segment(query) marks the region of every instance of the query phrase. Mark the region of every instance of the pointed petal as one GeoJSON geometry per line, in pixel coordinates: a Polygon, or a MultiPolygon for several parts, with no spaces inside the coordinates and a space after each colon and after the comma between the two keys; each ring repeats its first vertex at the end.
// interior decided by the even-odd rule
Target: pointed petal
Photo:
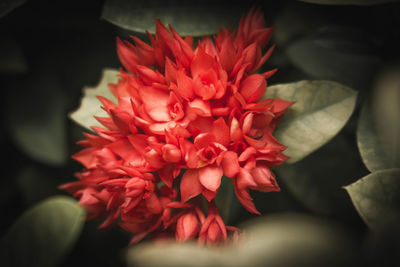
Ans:
{"type": "Polygon", "coordinates": [[[207,189],[204,189],[202,193],[202,195],[206,198],[208,202],[212,201],[216,196],[217,192],[211,191],[207,189]]]}
{"type": "Polygon", "coordinates": [[[187,76],[183,70],[178,70],[176,74],[177,83],[176,92],[179,95],[186,99],[192,99],[194,96],[193,86],[193,82],[192,79],[187,76]]]}
{"type": "Polygon", "coordinates": [[[223,176],[223,171],[221,167],[215,166],[209,166],[199,169],[199,180],[202,185],[206,188],[211,191],[216,192],[220,186],[221,180],[222,174],[223,176]]]}
{"type": "Polygon", "coordinates": [[[211,143],[215,142],[216,139],[215,138],[211,133],[201,133],[195,138],[194,143],[195,147],[199,149],[202,148],[206,147],[211,143]]]}
{"type": "Polygon", "coordinates": [[[249,76],[244,80],[242,82],[240,88],[240,92],[244,99],[248,102],[254,102],[258,100],[261,96],[263,96],[266,90],[266,83],[265,79],[262,75],[258,74],[254,74],[249,76]]]}
{"type": "Polygon", "coordinates": [[[205,101],[199,98],[196,98],[196,99],[189,103],[190,108],[191,108],[195,111],[197,115],[205,117],[210,117],[211,115],[211,110],[210,106],[209,101],[205,101]]]}
{"type": "Polygon", "coordinates": [[[239,173],[240,167],[238,160],[238,157],[236,153],[232,151],[229,151],[224,154],[224,156],[221,165],[225,176],[232,178],[236,176],[239,173]]]}
{"type": "Polygon", "coordinates": [[[221,116],[218,120],[214,121],[212,128],[212,133],[215,137],[216,141],[217,142],[225,146],[225,147],[228,146],[228,145],[230,141],[230,133],[229,128],[222,117],[221,116]]]}
{"type": "Polygon", "coordinates": [[[191,69],[192,77],[195,77],[199,75],[204,72],[208,71],[208,70],[213,68],[214,59],[204,51],[201,47],[198,47],[197,53],[194,57],[191,65],[191,69]]]}
{"type": "Polygon", "coordinates": [[[199,173],[198,169],[190,169],[185,172],[185,173],[182,178],[180,186],[181,194],[181,202],[185,202],[190,199],[198,195],[203,191],[203,187],[200,183],[199,178],[199,173]]]}

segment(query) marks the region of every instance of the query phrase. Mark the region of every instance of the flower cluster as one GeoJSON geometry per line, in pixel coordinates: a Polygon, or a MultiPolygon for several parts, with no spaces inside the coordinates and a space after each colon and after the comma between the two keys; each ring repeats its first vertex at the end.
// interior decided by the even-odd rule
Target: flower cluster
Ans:
{"type": "Polygon", "coordinates": [[[168,30],[160,21],[156,21],[156,33],[154,37],[148,33],[150,45],[133,36],[134,44],[117,39],[117,52],[123,66],[118,83],[108,85],[118,100],[116,104],[102,97],[98,97],[109,116],[96,118],[104,127],[91,127],[96,134],[85,133],[86,140],[78,142],[85,148],[72,157],[86,168],[76,176],[80,180],[61,186],[73,194],[87,210],[91,219],[106,218],[99,228],[108,228],[115,224],[134,234],[131,243],[137,242],[150,234],[154,236],[173,236],[180,242],[197,238],[200,243],[211,244],[225,242],[229,231],[237,231],[234,227],[226,226],[220,216],[214,200],[223,179],[231,179],[237,198],[248,211],[258,214],[249,193],[250,189],[265,192],[280,190],[269,167],[280,164],[288,158],[281,153],[286,149],[271,134],[291,103],[278,99],[261,99],[267,88],[266,79],[273,75],[275,70],[262,73],[255,73],[266,61],[272,53],[273,46],[261,54],[271,36],[272,28],[265,28],[263,14],[258,10],[253,9],[241,20],[237,31],[232,32],[224,28],[220,29],[213,39],[205,37],[194,47],[192,37],[182,38],[171,26],[168,30]],[[202,196],[208,201],[208,211],[206,216],[202,205],[202,196]]]}

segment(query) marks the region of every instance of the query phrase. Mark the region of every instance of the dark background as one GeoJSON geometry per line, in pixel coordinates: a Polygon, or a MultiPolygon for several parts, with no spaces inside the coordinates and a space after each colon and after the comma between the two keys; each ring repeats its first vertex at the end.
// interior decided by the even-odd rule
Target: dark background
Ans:
{"type": "MultiPolygon", "coordinates": [[[[94,86],[99,81],[103,68],[120,68],[115,47],[115,36],[127,36],[128,32],[100,18],[104,1],[38,1],[32,0],[25,3],[0,18],[0,82],[2,98],[0,122],[3,128],[0,134],[2,161],[2,174],[0,180],[0,236],[2,236],[22,212],[48,196],[65,193],[58,190],[56,186],[75,179],[73,174],[82,168],[69,157],[80,149],[75,143],[81,138],[83,129],[68,118],[67,114],[78,107],[83,87],[87,85],[94,86]]],[[[278,44],[274,54],[265,66],[265,70],[277,67],[279,71],[269,80],[269,84],[288,82],[306,79],[326,79],[335,80],[351,87],[359,92],[356,109],[348,124],[330,143],[293,167],[304,170],[303,175],[311,178],[301,185],[312,191],[321,188],[321,194],[309,199],[303,199],[279,180],[279,175],[289,175],[280,171],[277,177],[283,192],[267,194],[254,193],[256,205],[263,214],[292,211],[305,213],[337,222],[350,231],[352,239],[362,248],[367,232],[366,226],[355,211],[349,198],[341,187],[357,180],[369,173],[360,159],[356,144],[355,130],[361,105],[370,94],[377,76],[387,68],[398,65],[400,57],[400,3],[371,6],[329,6],[309,4],[298,1],[261,1],[243,4],[237,1],[225,3],[228,10],[232,5],[246,10],[254,3],[263,8],[267,24],[276,26],[272,43],[278,44]]],[[[129,241],[129,235],[117,229],[105,233],[96,229],[97,222],[90,222],[85,225],[83,233],[74,249],[70,252],[60,266],[123,266],[122,251],[129,241]]],[[[389,263],[395,258],[395,244],[399,244],[398,240],[388,233],[375,243],[374,255],[357,254],[357,260],[361,265],[389,263]]],[[[231,224],[240,223],[253,217],[239,207],[238,212],[232,217],[231,224]]]]}

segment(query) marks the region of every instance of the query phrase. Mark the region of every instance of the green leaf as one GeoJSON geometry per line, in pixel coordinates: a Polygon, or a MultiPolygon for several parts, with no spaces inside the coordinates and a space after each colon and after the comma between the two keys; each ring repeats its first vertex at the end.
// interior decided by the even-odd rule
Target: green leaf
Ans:
{"type": "Polygon", "coordinates": [[[52,69],[48,67],[47,63],[44,59],[40,64],[35,66],[29,74],[16,81],[10,89],[10,95],[6,102],[6,121],[10,135],[17,146],[25,153],[34,160],[50,165],[57,166],[65,164],[68,159],[67,145],[66,114],[66,104],[67,100],[57,73],[52,69]]]}
{"type": "Polygon", "coordinates": [[[240,209],[240,204],[235,195],[233,186],[232,179],[225,176],[223,176],[221,180],[221,184],[219,190],[218,188],[218,193],[215,199],[216,204],[222,218],[225,223],[227,224],[236,218],[240,209]]]}
{"type": "Polygon", "coordinates": [[[23,4],[26,0],[0,0],[0,18],[4,16],[10,12],[14,9],[18,7],[23,4]]]}
{"type": "Polygon", "coordinates": [[[400,92],[399,88],[400,84],[400,67],[385,68],[377,75],[374,88],[373,93],[370,99],[364,103],[359,120],[357,132],[357,140],[361,156],[366,166],[371,172],[382,169],[396,168],[400,168],[400,121],[398,117],[400,110],[399,102],[400,98],[400,92]]]}
{"type": "Polygon", "coordinates": [[[91,126],[102,126],[93,116],[102,117],[108,117],[108,115],[101,107],[101,102],[97,98],[97,96],[102,96],[116,103],[117,100],[110,90],[108,84],[117,82],[119,78],[119,71],[112,69],[103,69],[102,77],[98,85],[94,87],[86,87],[83,89],[84,95],[81,100],[79,108],[70,114],[70,118],[82,126],[90,130],[91,130],[91,126]]]}
{"type": "Polygon", "coordinates": [[[138,0],[134,1],[124,0],[107,0],[104,5],[102,16],[106,20],[122,28],[133,31],[143,33],[147,31],[151,33],[155,33],[155,22],[158,18],[166,25],[170,24],[181,35],[201,36],[216,33],[219,27],[231,25],[238,22],[242,11],[231,4],[228,9],[223,5],[210,1],[206,4],[202,1],[184,1],[174,0],[170,1],[150,0],[138,0]]]}
{"type": "Polygon", "coordinates": [[[1,241],[1,251],[2,265],[7,266],[16,266],[43,267],[56,266],[68,252],[77,240],[81,232],[84,221],[84,210],[79,206],[75,200],[69,197],[59,196],[54,196],[40,203],[24,213],[8,231],[1,241]]]}
{"type": "Polygon", "coordinates": [[[400,218],[400,171],[399,167],[394,169],[380,170],[370,174],[362,178],[356,182],[345,187],[345,188],[349,194],[356,209],[369,228],[373,230],[380,230],[384,227],[399,220],[400,218]]]}
{"type": "MultiPolygon", "coordinates": [[[[377,128],[377,123],[374,121],[370,101],[364,103],[359,119],[357,130],[357,142],[362,159],[366,166],[371,172],[384,169],[396,168],[400,168],[400,151],[396,146],[395,142],[389,138],[384,138],[382,131],[377,128]]],[[[384,122],[388,124],[387,126],[390,127],[390,122],[385,119],[384,122]]],[[[400,136],[396,139],[399,140],[400,136]]]]}
{"type": "Polygon", "coordinates": [[[303,160],[293,164],[276,167],[277,179],[279,183],[283,182],[296,199],[303,205],[310,210],[317,213],[342,218],[346,220],[358,220],[357,216],[350,199],[341,187],[355,181],[357,177],[365,176],[369,172],[364,167],[360,159],[355,143],[351,140],[347,140],[345,134],[340,134],[320,149],[303,160]]]}
{"type": "MultiPolygon", "coordinates": [[[[274,27],[273,42],[277,44],[277,46],[282,48],[299,38],[311,33],[316,27],[327,24],[328,17],[321,11],[319,6],[305,4],[298,1],[288,1],[278,13],[273,23],[274,27]]],[[[274,56],[270,58],[272,61],[276,54],[284,49],[280,49],[273,52],[274,56]]],[[[278,71],[281,71],[280,67],[278,71]]]]}
{"type": "Polygon", "coordinates": [[[287,163],[293,163],[302,159],[319,148],[330,140],[339,132],[349,119],[355,107],[357,92],[348,87],[332,81],[302,81],[294,83],[281,84],[268,87],[264,98],[280,98],[287,101],[296,101],[296,103],[289,108],[274,134],[277,139],[284,145],[288,147],[284,153],[290,157],[287,163]]]}
{"type": "Polygon", "coordinates": [[[369,88],[371,79],[381,59],[376,54],[376,44],[369,33],[359,29],[341,26],[324,26],[307,35],[300,38],[291,43],[285,51],[290,61],[297,67],[315,79],[330,80],[338,82],[357,89],[369,88]]]}
{"type": "Polygon", "coordinates": [[[367,5],[376,5],[389,3],[398,2],[398,0],[299,0],[301,1],[315,4],[332,5],[362,5],[360,6],[367,5]]]}

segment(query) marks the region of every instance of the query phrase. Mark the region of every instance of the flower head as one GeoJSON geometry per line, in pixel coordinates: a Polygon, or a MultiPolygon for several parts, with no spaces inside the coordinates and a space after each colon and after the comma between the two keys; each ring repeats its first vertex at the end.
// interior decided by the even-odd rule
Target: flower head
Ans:
{"type": "Polygon", "coordinates": [[[133,36],[133,43],[117,39],[117,52],[123,66],[118,83],[109,86],[119,103],[98,97],[109,117],[96,118],[104,127],[93,127],[94,134],[85,134],[86,140],[79,142],[85,148],[72,157],[84,165],[84,170],[77,174],[79,181],[62,186],[77,197],[93,218],[105,217],[103,228],[118,224],[124,229],[134,234],[132,244],[152,233],[174,232],[178,242],[198,238],[200,243],[224,243],[227,239],[227,229],[214,202],[224,175],[232,180],[237,197],[246,209],[254,213],[258,213],[249,194],[250,189],[265,192],[280,190],[269,167],[280,164],[288,158],[281,153],[286,149],[273,136],[274,129],[291,103],[278,99],[262,99],[267,87],[267,80],[276,70],[259,73],[254,73],[267,61],[274,47],[261,54],[271,36],[272,28],[265,28],[262,12],[252,8],[247,16],[242,18],[236,32],[221,28],[213,39],[205,37],[194,46],[192,37],[182,38],[172,27],[166,28],[160,21],[156,22],[156,36],[149,35],[150,45],[133,36]],[[200,200],[203,196],[208,202],[208,215],[204,215],[200,200]]]}

